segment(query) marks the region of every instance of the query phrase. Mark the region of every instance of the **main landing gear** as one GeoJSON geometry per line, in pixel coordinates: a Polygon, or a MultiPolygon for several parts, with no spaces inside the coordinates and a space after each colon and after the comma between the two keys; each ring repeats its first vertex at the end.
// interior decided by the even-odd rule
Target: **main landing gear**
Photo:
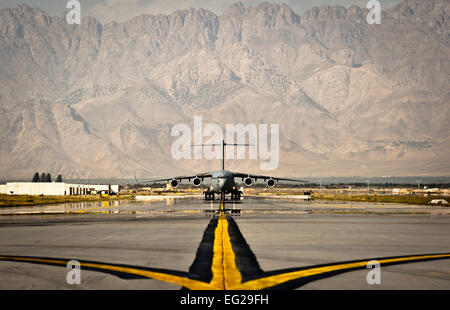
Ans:
{"type": "MultiPolygon", "coordinates": [[[[205,213],[210,213],[212,212],[216,214],[220,214],[224,213],[231,214],[238,214],[242,213],[240,209],[236,209],[236,202],[233,202],[241,199],[242,192],[237,190],[231,192],[231,194],[230,201],[226,202],[226,193],[221,191],[220,196],[220,208],[219,210],[215,209],[213,209],[213,203],[211,202],[211,209],[207,210],[204,210],[205,213]],[[232,205],[232,208],[225,208],[226,205],[232,205]]],[[[215,193],[209,190],[204,192],[205,201],[210,201],[214,201],[215,197],[215,193]]]]}
{"type": "MultiPolygon", "coordinates": [[[[242,191],[234,191],[232,192],[231,193],[231,199],[229,199],[233,201],[237,201],[241,200],[242,191]]],[[[210,200],[215,200],[215,193],[211,191],[205,191],[204,194],[205,200],[209,201],[210,200]]],[[[220,196],[221,201],[225,201],[226,199],[226,193],[222,192],[221,191],[220,196]]]]}

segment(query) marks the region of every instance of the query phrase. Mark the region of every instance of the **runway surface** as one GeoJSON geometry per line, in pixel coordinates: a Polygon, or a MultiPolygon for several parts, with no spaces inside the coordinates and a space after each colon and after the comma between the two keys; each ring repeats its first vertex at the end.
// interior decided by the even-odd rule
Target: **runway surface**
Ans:
{"type": "Polygon", "coordinates": [[[5,208],[0,209],[0,289],[179,289],[183,287],[189,289],[348,289],[370,290],[413,289],[450,289],[450,207],[412,206],[393,204],[350,203],[247,198],[237,203],[226,203],[222,206],[230,212],[212,212],[221,208],[220,202],[206,202],[196,199],[168,199],[157,201],[118,201],[106,203],[78,203],[48,206],[5,208]],[[68,260],[78,260],[81,265],[81,284],[69,285],[65,279],[69,271],[66,267],[68,260]],[[367,275],[372,269],[367,269],[367,263],[375,259],[380,265],[381,284],[368,284],[367,275]],[[243,210],[235,214],[232,210],[243,210]]]}

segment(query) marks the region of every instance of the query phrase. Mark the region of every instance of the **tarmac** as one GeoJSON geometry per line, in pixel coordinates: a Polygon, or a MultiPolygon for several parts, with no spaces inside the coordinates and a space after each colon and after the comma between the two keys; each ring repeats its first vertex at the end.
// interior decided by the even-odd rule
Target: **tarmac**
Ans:
{"type": "Polygon", "coordinates": [[[134,289],[167,290],[185,288],[196,290],[224,289],[241,290],[279,289],[322,290],[403,290],[407,289],[450,290],[450,207],[389,204],[307,201],[292,199],[246,198],[238,202],[206,202],[198,198],[182,199],[169,199],[158,200],[75,203],[45,206],[0,208],[0,289],[65,289],[69,290],[100,289],[134,289]],[[72,269],[66,268],[70,259],[80,263],[80,284],[69,284],[67,278],[72,269]],[[374,260],[379,264],[378,282],[373,283],[373,268],[367,268],[368,263],[374,260]]]}

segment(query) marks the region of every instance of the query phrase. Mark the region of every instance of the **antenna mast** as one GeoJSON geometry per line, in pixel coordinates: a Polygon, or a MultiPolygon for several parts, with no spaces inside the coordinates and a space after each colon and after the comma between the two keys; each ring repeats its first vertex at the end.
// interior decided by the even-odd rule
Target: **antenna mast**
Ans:
{"type": "Polygon", "coordinates": [[[201,147],[208,146],[222,146],[222,170],[225,170],[225,146],[229,145],[236,146],[252,146],[254,145],[246,144],[245,144],[227,143],[226,144],[224,140],[222,140],[222,144],[212,144],[190,145],[193,146],[203,146],[201,147]]]}
{"type": "Polygon", "coordinates": [[[222,170],[225,170],[225,148],[226,142],[225,144],[224,140],[222,140],[222,170]]]}

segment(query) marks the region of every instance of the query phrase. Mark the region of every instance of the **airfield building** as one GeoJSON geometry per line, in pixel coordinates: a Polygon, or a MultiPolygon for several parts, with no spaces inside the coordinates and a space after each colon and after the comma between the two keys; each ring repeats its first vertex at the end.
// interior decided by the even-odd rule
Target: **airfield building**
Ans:
{"type": "Polygon", "coordinates": [[[0,188],[0,193],[11,195],[81,195],[98,194],[102,193],[104,194],[119,193],[119,185],[106,185],[84,184],[72,184],[60,182],[44,183],[46,182],[10,182],[0,188]]]}

